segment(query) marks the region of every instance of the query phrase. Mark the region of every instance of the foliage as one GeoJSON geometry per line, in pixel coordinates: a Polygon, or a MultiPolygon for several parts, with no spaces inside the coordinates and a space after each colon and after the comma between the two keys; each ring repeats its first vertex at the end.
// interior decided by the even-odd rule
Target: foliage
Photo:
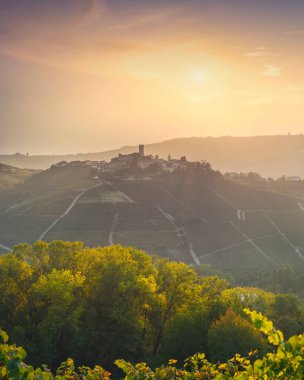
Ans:
{"type": "Polygon", "coordinates": [[[245,308],[245,313],[248,314],[255,327],[267,337],[268,341],[273,347],[273,352],[269,353],[261,359],[251,360],[255,352],[250,352],[247,358],[237,354],[231,359],[223,363],[211,364],[206,358],[204,354],[197,354],[187,359],[183,370],[175,367],[176,360],[170,360],[168,365],[158,368],[153,371],[143,363],[133,366],[121,360],[115,362],[128,375],[124,378],[129,380],[154,379],[206,379],[227,380],[231,379],[244,380],[253,380],[257,379],[270,380],[280,379],[289,380],[299,380],[303,379],[304,373],[304,335],[294,336],[285,342],[283,333],[273,327],[273,323],[260,313],[245,308]]]}
{"type": "Polygon", "coordinates": [[[33,245],[22,244],[14,248],[14,252],[0,257],[0,324],[11,336],[16,343],[25,347],[31,364],[40,366],[44,362],[54,370],[66,357],[74,357],[77,362],[88,365],[99,363],[111,369],[116,358],[121,357],[134,361],[157,355],[170,322],[178,314],[192,308],[197,309],[203,302],[203,287],[199,276],[186,265],[150,256],[139,250],[117,246],[89,249],[78,242],[74,243],[59,241],[48,243],[39,241],[33,245]]]}
{"type": "MultiPolygon", "coordinates": [[[[249,353],[247,358],[237,354],[227,362],[212,364],[207,360],[204,354],[196,354],[185,361],[185,365],[181,369],[176,366],[176,360],[169,360],[168,365],[159,367],[153,370],[144,363],[133,365],[123,360],[116,360],[116,365],[123,371],[126,380],[163,379],[174,380],[204,379],[227,380],[231,379],[244,380],[253,380],[257,379],[270,380],[301,380],[304,375],[304,335],[294,336],[285,342],[282,332],[273,328],[273,323],[260,313],[246,309],[244,313],[248,314],[255,327],[264,334],[273,348],[272,352],[260,359],[252,360],[253,352],[249,353]]],[[[27,365],[23,361],[26,355],[23,349],[7,343],[7,334],[0,330],[0,339],[4,342],[0,344],[0,378],[4,380],[12,379],[19,380],[108,380],[111,374],[98,366],[93,369],[86,367],[75,368],[74,362],[70,359],[62,363],[54,375],[45,367],[36,369],[27,365]]]]}
{"type": "Polygon", "coordinates": [[[207,310],[203,309],[194,311],[189,310],[188,312],[178,314],[170,323],[157,359],[155,363],[164,363],[173,357],[177,360],[179,364],[183,363],[186,358],[193,355],[198,352],[207,352],[207,336],[210,320],[207,310]]]}
{"type": "Polygon", "coordinates": [[[256,288],[229,288],[228,280],[215,276],[202,276],[185,264],[151,256],[142,251],[133,248],[117,246],[89,248],[78,242],[55,241],[50,243],[38,242],[33,245],[22,244],[14,248],[13,252],[0,257],[0,325],[17,345],[24,347],[28,354],[27,363],[38,368],[44,363],[53,371],[69,357],[73,357],[78,366],[90,366],[99,365],[110,370],[116,377],[120,371],[113,365],[116,358],[123,358],[131,363],[146,362],[151,366],[159,365],[174,357],[180,365],[185,358],[199,352],[206,352],[205,360],[218,359],[213,352],[224,352],[223,359],[238,353],[245,355],[250,348],[261,348],[261,355],[265,349],[260,337],[247,322],[243,309],[247,307],[261,311],[286,332],[286,336],[302,331],[303,308],[296,297],[285,295],[274,295],[256,288]],[[230,312],[230,321],[226,313],[230,307],[235,313],[230,312]],[[224,337],[228,342],[222,345],[224,337]],[[279,313],[284,309],[284,317],[279,313]]]}
{"type": "Polygon", "coordinates": [[[242,287],[234,287],[236,288],[226,289],[222,292],[222,299],[225,304],[236,312],[241,313],[245,306],[246,307],[259,311],[263,313],[267,312],[275,301],[275,297],[273,293],[267,292],[261,289],[256,288],[242,287]]]}
{"type": "Polygon", "coordinates": [[[76,370],[73,360],[69,359],[60,365],[56,372],[55,377],[46,366],[42,366],[42,368],[35,369],[31,366],[27,365],[22,361],[26,358],[26,353],[23,348],[7,344],[8,336],[4,331],[0,330],[0,379],[7,380],[50,380],[54,379],[59,380],[76,380],[80,379],[87,380],[108,380],[111,374],[98,366],[93,369],[86,367],[80,367],[76,370]]]}
{"type": "Polygon", "coordinates": [[[304,312],[303,307],[299,300],[296,296],[289,294],[277,294],[270,310],[269,316],[275,321],[276,325],[282,330],[287,337],[303,332],[304,328],[304,312]]]}
{"type": "Polygon", "coordinates": [[[236,353],[243,355],[245,355],[250,351],[257,350],[260,354],[264,354],[267,349],[266,343],[261,333],[255,330],[249,322],[243,318],[237,315],[229,308],[226,313],[211,325],[208,334],[208,344],[210,357],[214,361],[224,361],[230,358],[236,353]]]}

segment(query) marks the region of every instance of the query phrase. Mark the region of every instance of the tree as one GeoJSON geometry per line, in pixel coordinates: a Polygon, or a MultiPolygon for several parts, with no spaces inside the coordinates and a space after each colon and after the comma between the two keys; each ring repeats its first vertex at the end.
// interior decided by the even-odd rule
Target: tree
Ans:
{"type": "Polygon", "coordinates": [[[186,311],[190,308],[195,306],[202,305],[201,290],[201,286],[199,283],[199,279],[197,274],[185,264],[172,262],[165,259],[156,259],[155,263],[157,270],[157,275],[156,279],[158,286],[155,299],[151,309],[148,312],[148,317],[154,338],[152,352],[153,356],[157,354],[163,339],[167,327],[172,318],[177,314],[186,311]]]}
{"type": "Polygon", "coordinates": [[[23,257],[17,254],[8,254],[0,257],[0,311],[1,325],[9,331],[12,331],[15,326],[23,322],[23,320],[28,301],[29,294],[33,281],[32,277],[33,271],[32,267],[25,261],[23,257]]]}
{"type": "Polygon", "coordinates": [[[225,289],[222,293],[221,297],[227,308],[231,308],[237,313],[242,313],[244,308],[248,308],[256,310],[263,313],[267,313],[272,305],[275,301],[275,297],[273,293],[258,288],[244,287],[236,287],[229,289],[225,289]]]}
{"type": "MultiPolygon", "coordinates": [[[[134,248],[117,246],[90,249],[77,242],[56,241],[51,243],[38,242],[33,245],[22,244],[14,248],[14,252],[0,257],[0,325],[5,328],[16,343],[25,347],[29,355],[29,363],[36,365],[47,364],[53,369],[69,356],[74,357],[77,363],[88,365],[100,364],[114,371],[114,360],[119,357],[135,362],[146,360],[166,359],[173,355],[181,361],[187,356],[197,351],[206,351],[207,334],[210,324],[222,316],[230,306],[240,315],[239,320],[235,317],[233,326],[235,333],[239,331],[236,320],[246,324],[242,308],[248,305],[271,315],[288,334],[299,331],[303,323],[303,310],[296,298],[283,295],[277,296],[255,288],[243,288],[229,289],[227,280],[214,276],[202,276],[185,264],[154,257],[134,248]]],[[[230,331],[227,320],[225,333],[228,339],[230,331]]],[[[240,338],[253,336],[246,332],[240,338]]]]}
{"type": "Polygon", "coordinates": [[[235,354],[246,355],[251,351],[257,349],[260,355],[264,354],[267,349],[266,343],[260,332],[256,331],[248,321],[237,315],[229,308],[225,315],[211,325],[208,334],[208,350],[210,357],[213,361],[225,361],[235,355],[235,354]]]}
{"type": "Polygon", "coordinates": [[[59,270],[53,269],[50,274],[40,276],[37,282],[33,285],[29,305],[33,309],[31,321],[27,325],[26,335],[30,337],[34,331],[37,331],[31,346],[31,360],[35,363],[47,363],[52,367],[57,366],[64,357],[75,354],[78,345],[77,340],[79,329],[79,317],[82,312],[81,300],[79,294],[85,278],[79,273],[74,275],[68,270],[59,270]]]}
{"type": "Polygon", "coordinates": [[[279,294],[275,296],[275,300],[270,310],[270,317],[274,320],[276,324],[284,333],[288,337],[293,336],[291,335],[302,333],[304,328],[304,309],[298,298],[296,296],[289,294],[279,294]]]}
{"type": "Polygon", "coordinates": [[[86,250],[80,260],[80,268],[83,268],[86,279],[84,286],[84,297],[85,313],[82,319],[82,325],[86,352],[85,357],[89,363],[100,362],[104,365],[111,366],[116,357],[122,356],[132,359],[137,357],[141,358],[150,338],[147,332],[147,310],[151,308],[157,287],[156,281],[154,276],[156,272],[153,266],[151,257],[140,251],[130,248],[124,248],[120,246],[113,246],[100,249],[86,250]]]}
{"type": "MultiPolygon", "coordinates": [[[[178,368],[175,360],[169,359],[169,363],[153,370],[144,363],[132,364],[120,359],[114,363],[124,372],[126,380],[140,380],[144,379],[151,380],[167,379],[184,380],[194,379],[201,380],[213,379],[218,380],[263,380],[267,379],[286,380],[302,380],[304,376],[304,335],[294,336],[286,341],[282,332],[274,328],[272,322],[259,313],[246,309],[245,313],[250,316],[253,326],[264,334],[273,348],[273,352],[260,359],[254,360],[251,353],[249,359],[238,354],[231,358],[227,362],[212,364],[207,360],[204,354],[196,354],[186,360],[183,368],[178,368]]],[[[23,363],[27,353],[22,348],[8,344],[8,335],[0,329],[0,375],[2,379],[29,380],[109,380],[111,374],[97,365],[92,369],[88,367],[82,367],[76,368],[72,359],[67,360],[57,369],[55,377],[46,367],[36,369],[23,363]]]]}
{"type": "Polygon", "coordinates": [[[219,277],[217,276],[200,277],[201,291],[201,295],[204,305],[208,309],[210,317],[210,321],[216,319],[225,312],[227,308],[224,303],[222,299],[222,294],[224,290],[228,288],[228,281],[219,277]]]}
{"type": "Polygon", "coordinates": [[[178,360],[181,365],[186,358],[193,355],[198,352],[207,352],[207,336],[209,325],[210,325],[209,314],[207,310],[201,309],[202,310],[190,311],[179,314],[173,318],[169,325],[163,340],[158,359],[158,362],[164,363],[173,358],[178,360]]]}

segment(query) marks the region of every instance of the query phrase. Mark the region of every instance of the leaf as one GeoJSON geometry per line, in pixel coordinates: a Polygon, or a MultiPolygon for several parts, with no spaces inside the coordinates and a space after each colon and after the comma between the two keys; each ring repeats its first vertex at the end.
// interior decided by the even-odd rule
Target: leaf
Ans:
{"type": "Polygon", "coordinates": [[[3,366],[4,367],[0,368],[0,370],[1,378],[5,378],[7,374],[7,368],[3,366]]]}
{"type": "Polygon", "coordinates": [[[4,343],[7,343],[8,341],[8,337],[7,333],[0,329],[0,336],[4,343]]]}

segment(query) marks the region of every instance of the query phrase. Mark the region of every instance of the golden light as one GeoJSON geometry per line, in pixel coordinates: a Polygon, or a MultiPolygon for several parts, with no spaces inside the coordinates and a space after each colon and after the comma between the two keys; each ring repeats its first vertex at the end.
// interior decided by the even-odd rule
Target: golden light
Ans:
{"type": "Polygon", "coordinates": [[[191,73],[191,78],[193,82],[197,84],[201,84],[205,82],[206,76],[205,72],[204,72],[201,70],[196,70],[191,73]]]}

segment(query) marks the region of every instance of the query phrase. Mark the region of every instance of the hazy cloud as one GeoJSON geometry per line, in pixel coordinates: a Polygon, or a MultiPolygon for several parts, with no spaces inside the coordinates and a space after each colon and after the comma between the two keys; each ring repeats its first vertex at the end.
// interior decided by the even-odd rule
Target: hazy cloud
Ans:
{"type": "Polygon", "coordinates": [[[143,10],[136,12],[131,8],[111,7],[111,2],[102,0],[61,0],[60,5],[57,0],[52,1],[30,0],[31,6],[26,8],[23,3],[13,0],[11,4],[6,0],[0,0],[0,54],[33,63],[54,67],[76,70],[90,74],[107,76],[119,66],[123,67],[127,65],[125,61],[132,61],[137,56],[142,56],[158,49],[162,41],[155,42],[155,37],[147,38],[150,28],[163,29],[159,24],[170,25],[169,18],[179,15],[183,18],[182,7],[159,6],[155,9],[143,10]],[[145,29],[145,39],[142,35],[141,29],[145,29]]]}
{"type": "Polygon", "coordinates": [[[150,13],[143,12],[133,15],[131,15],[128,19],[117,22],[110,26],[108,30],[117,31],[123,31],[125,32],[137,27],[140,27],[158,22],[162,20],[165,20],[183,10],[183,7],[169,7],[171,8],[166,8],[159,11],[149,12],[150,13]]]}
{"type": "Polygon", "coordinates": [[[286,31],[285,34],[290,35],[303,35],[304,33],[304,29],[297,29],[299,30],[294,30],[286,31]]]}
{"type": "Polygon", "coordinates": [[[280,77],[281,75],[281,68],[277,66],[271,64],[267,64],[266,66],[265,64],[265,69],[261,74],[261,75],[269,77],[280,77]]]}
{"type": "Polygon", "coordinates": [[[262,46],[258,47],[255,50],[245,53],[245,56],[249,58],[253,58],[268,57],[276,57],[281,56],[281,54],[272,52],[267,49],[266,47],[262,46]]]}

